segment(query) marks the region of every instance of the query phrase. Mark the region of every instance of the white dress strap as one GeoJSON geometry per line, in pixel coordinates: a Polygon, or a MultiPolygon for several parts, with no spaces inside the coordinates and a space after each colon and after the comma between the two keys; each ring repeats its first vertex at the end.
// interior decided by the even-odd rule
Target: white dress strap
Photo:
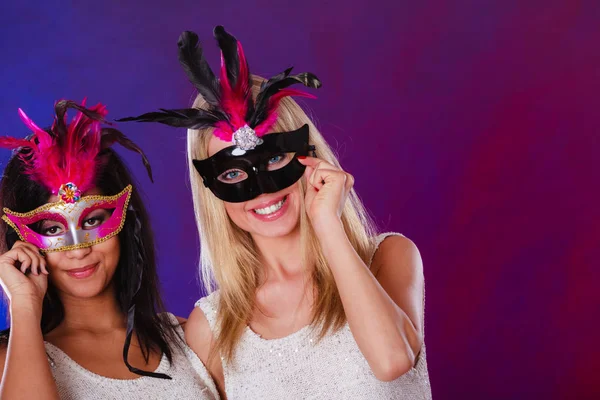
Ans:
{"type": "Polygon", "coordinates": [[[217,317],[218,301],[219,291],[217,290],[209,295],[200,299],[195,303],[195,307],[199,307],[203,312],[209,324],[211,331],[213,332],[217,331],[215,329],[217,321],[217,317]]]}

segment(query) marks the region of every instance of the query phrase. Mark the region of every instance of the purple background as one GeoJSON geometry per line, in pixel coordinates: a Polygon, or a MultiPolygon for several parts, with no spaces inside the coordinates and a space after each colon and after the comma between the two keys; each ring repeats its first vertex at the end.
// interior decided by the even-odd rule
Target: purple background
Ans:
{"type": "MultiPolygon", "coordinates": [[[[426,336],[433,393],[437,399],[520,399],[599,398],[600,390],[596,373],[600,368],[599,334],[600,278],[598,240],[600,236],[599,100],[600,78],[600,7],[597,1],[466,1],[345,1],[309,0],[292,4],[262,0],[257,2],[203,1],[164,2],[158,7],[146,1],[62,2],[6,2],[0,12],[1,61],[0,66],[0,134],[22,136],[27,134],[16,113],[20,106],[39,124],[49,124],[53,102],[61,97],[107,103],[112,119],[163,107],[187,107],[194,94],[176,60],[176,41],[181,30],[196,30],[205,44],[208,59],[215,69],[219,56],[211,34],[213,25],[222,24],[242,41],[253,72],[268,77],[293,64],[297,71],[313,70],[324,83],[316,101],[306,101],[328,141],[339,151],[344,167],[355,175],[357,190],[382,228],[403,232],[417,243],[424,259],[427,288],[426,336]]],[[[185,131],[160,126],[120,124],[120,128],[144,148],[154,167],[156,184],[150,185],[137,156],[122,151],[144,190],[158,240],[161,281],[170,311],[186,317],[200,293],[196,276],[198,247],[185,163],[185,131]]],[[[0,161],[3,165],[10,153],[2,151],[0,161]]]]}

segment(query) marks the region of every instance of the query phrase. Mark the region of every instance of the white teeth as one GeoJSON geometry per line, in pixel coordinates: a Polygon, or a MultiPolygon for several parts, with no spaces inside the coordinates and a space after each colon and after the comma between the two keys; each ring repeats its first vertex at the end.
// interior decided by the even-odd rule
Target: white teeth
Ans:
{"type": "Polygon", "coordinates": [[[266,215],[271,214],[277,211],[281,208],[285,201],[285,198],[279,202],[268,207],[258,209],[254,209],[254,212],[261,215],[266,215]]]}

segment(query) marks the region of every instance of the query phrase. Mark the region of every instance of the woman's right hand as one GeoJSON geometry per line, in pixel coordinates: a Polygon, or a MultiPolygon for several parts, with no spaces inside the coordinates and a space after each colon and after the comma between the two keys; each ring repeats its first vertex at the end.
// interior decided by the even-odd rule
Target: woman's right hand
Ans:
{"type": "Polygon", "coordinates": [[[45,258],[37,247],[29,243],[17,241],[12,248],[12,249],[0,256],[0,283],[10,301],[11,309],[15,307],[33,307],[33,310],[39,311],[41,316],[41,310],[43,299],[47,289],[47,278],[48,272],[45,258]]]}

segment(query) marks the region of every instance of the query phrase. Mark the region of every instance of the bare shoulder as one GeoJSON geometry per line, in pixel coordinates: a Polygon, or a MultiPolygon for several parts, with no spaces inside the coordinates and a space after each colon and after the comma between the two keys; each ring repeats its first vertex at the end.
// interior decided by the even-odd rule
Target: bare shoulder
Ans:
{"type": "Polygon", "coordinates": [[[219,357],[215,357],[213,351],[213,334],[209,323],[203,311],[199,307],[195,307],[189,316],[184,329],[186,343],[196,354],[205,365],[212,377],[219,391],[221,398],[225,398],[223,369],[219,357]]]}
{"type": "Polygon", "coordinates": [[[388,237],[382,242],[374,256],[372,266],[376,278],[382,287],[396,304],[405,312],[412,322],[417,332],[422,333],[424,317],[424,284],[423,265],[420,253],[416,245],[409,239],[403,236],[394,235],[388,237]]]}
{"type": "Polygon", "coordinates": [[[201,359],[205,361],[203,356],[205,353],[207,358],[213,335],[208,321],[202,310],[196,306],[191,313],[183,326],[186,341],[189,347],[192,348],[201,359]]]}
{"type": "Polygon", "coordinates": [[[375,253],[372,262],[373,267],[372,270],[377,271],[377,276],[384,273],[388,269],[393,268],[398,272],[423,274],[423,267],[420,253],[414,242],[404,236],[392,235],[384,239],[375,253]]]}

